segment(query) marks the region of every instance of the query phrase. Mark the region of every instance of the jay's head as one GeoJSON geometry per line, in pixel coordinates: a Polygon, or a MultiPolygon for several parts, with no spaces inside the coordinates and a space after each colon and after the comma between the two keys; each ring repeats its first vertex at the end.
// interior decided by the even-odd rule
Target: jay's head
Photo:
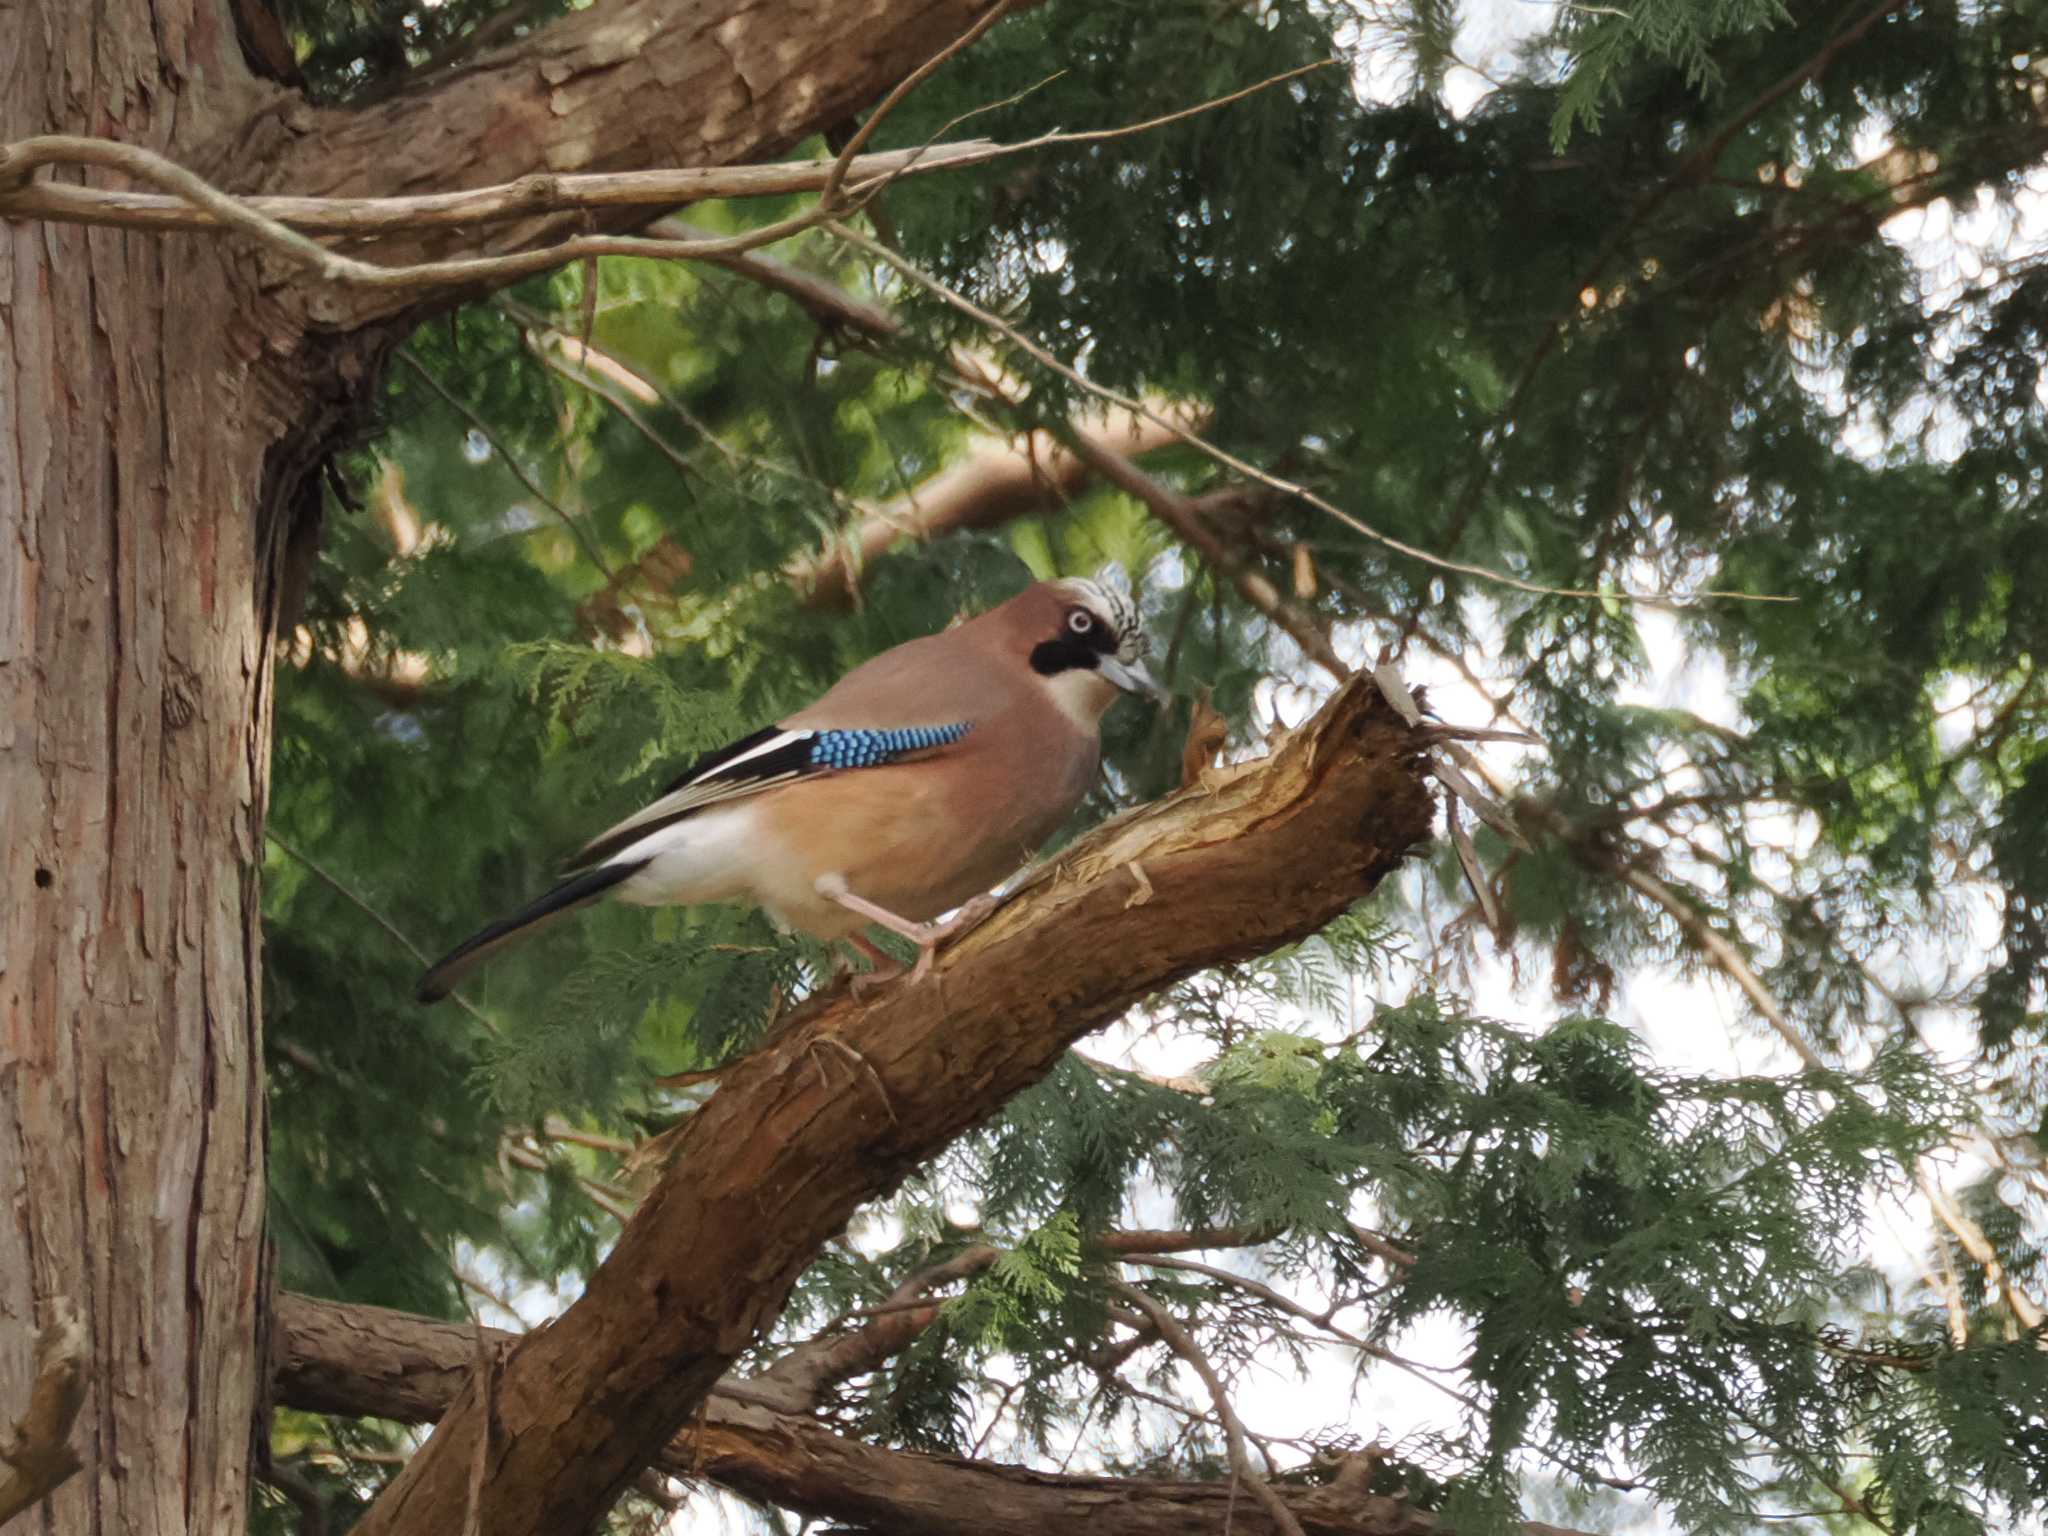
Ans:
{"type": "Polygon", "coordinates": [[[1032,668],[1073,712],[1098,718],[1118,691],[1164,696],[1143,662],[1149,648],[1138,609],[1128,596],[1091,580],[1075,578],[1042,584],[1027,595],[1033,623],[1029,658],[1032,668]]]}

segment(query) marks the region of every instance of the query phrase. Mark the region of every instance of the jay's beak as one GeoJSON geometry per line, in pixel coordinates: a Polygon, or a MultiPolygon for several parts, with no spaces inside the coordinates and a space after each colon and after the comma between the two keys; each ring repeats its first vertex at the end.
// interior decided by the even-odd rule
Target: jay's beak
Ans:
{"type": "Polygon", "coordinates": [[[1113,656],[1102,656],[1097,663],[1098,672],[1118,688],[1128,693],[1144,695],[1162,701],[1167,698],[1167,693],[1151,674],[1142,661],[1124,662],[1113,656]]]}

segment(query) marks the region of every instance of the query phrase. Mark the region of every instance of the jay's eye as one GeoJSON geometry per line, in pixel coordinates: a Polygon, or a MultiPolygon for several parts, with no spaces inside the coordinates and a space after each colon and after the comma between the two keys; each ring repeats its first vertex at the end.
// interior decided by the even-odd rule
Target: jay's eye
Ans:
{"type": "Polygon", "coordinates": [[[1085,610],[1077,609],[1068,614],[1068,625],[1070,630],[1076,634],[1085,634],[1091,631],[1095,622],[1093,616],[1085,610]]]}

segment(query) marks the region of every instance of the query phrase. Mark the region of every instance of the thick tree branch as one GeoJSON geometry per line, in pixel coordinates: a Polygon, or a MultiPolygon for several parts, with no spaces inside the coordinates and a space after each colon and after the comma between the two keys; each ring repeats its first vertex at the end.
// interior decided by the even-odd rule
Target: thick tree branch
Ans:
{"type": "Polygon", "coordinates": [[[1027,881],[1012,902],[943,953],[929,983],[889,985],[864,1003],[838,991],[797,1010],[772,1043],[728,1069],[715,1096],[682,1127],[673,1160],[575,1306],[513,1348],[490,1396],[468,1383],[432,1438],[364,1519],[361,1532],[445,1531],[461,1513],[478,1442],[489,1423],[482,1524],[500,1536],[587,1529],[779,1312],[796,1277],[861,1204],[884,1195],[950,1141],[1052,1069],[1069,1044],[1161,986],[1203,967],[1252,956],[1315,931],[1371,891],[1429,831],[1432,809],[1414,736],[1367,682],[1348,686],[1268,758],[1211,790],[1186,790],[1097,830],[1027,881]]]}
{"type": "MultiPolygon", "coordinates": [[[[1228,1482],[1072,1476],[964,1459],[893,1451],[842,1436],[799,1413],[778,1411],[772,1395],[747,1385],[715,1391],[699,1416],[661,1448],[655,1465],[671,1475],[710,1480],[742,1495],[844,1525],[905,1536],[1027,1536],[1086,1528],[1092,1536],[1262,1536],[1273,1528],[1249,1498],[1232,1496],[1228,1482]]],[[[379,1309],[287,1295],[276,1306],[275,1397],[283,1405],[310,1411],[427,1423],[445,1410],[472,1371],[476,1345],[472,1329],[379,1309]]],[[[1327,1484],[1274,1486],[1273,1490],[1308,1536],[1424,1536],[1438,1529],[1428,1515],[1390,1497],[1365,1492],[1362,1459],[1353,1459],[1327,1484]]],[[[1527,1524],[1524,1536],[1577,1536],[1554,1527],[1527,1524]]]]}

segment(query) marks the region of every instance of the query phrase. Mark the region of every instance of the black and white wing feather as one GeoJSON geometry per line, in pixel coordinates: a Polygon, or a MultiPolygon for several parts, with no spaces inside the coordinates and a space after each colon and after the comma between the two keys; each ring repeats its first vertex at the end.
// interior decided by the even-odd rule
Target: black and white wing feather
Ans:
{"type": "Polygon", "coordinates": [[[749,796],[807,777],[854,769],[882,766],[929,754],[959,741],[972,727],[971,720],[945,724],[884,729],[790,729],[772,726],[701,758],[667,787],[659,798],[599,836],[580,850],[568,868],[572,872],[602,864],[636,845],[655,832],[709,806],[749,796]]]}
{"type": "Polygon", "coordinates": [[[651,835],[703,809],[816,775],[883,766],[923,756],[953,745],[972,728],[972,720],[947,724],[868,729],[770,727],[698,760],[651,804],[604,833],[581,850],[560,884],[516,913],[479,931],[430,968],[419,981],[417,995],[423,1003],[440,999],[497,949],[599,898],[646,867],[653,854],[639,848],[651,835]]]}

